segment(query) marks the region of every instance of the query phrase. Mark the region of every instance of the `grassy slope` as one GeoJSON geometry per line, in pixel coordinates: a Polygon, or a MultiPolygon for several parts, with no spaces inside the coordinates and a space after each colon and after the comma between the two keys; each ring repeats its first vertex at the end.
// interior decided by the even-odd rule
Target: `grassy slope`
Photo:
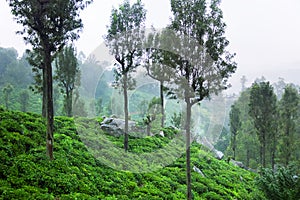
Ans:
{"type": "MultiPolygon", "coordinates": [[[[0,199],[185,199],[185,160],[184,156],[178,159],[171,165],[151,173],[136,173],[117,171],[104,165],[91,154],[80,140],[73,119],[62,117],[55,118],[55,160],[51,162],[46,159],[44,142],[45,126],[39,115],[18,112],[6,111],[0,108],[0,199]]],[[[192,171],[193,193],[195,199],[262,199],[261,194],[253,183],[254,174],[213,158],[210,154],[201,149],[201,145],[193,144],[192,149],[192,164],[201,169],[206,176],[205,178],[192,171]]],[[[142,153],[167,144],[169,139],[156,136],[151,138],[138,139],[130,141],[131,152],[142,153]]],[[[122,138],[115,138],[107,136],[116,146],[122,146],[122,138]]],[[[87,123],[93,120],[81,119],[87,123]]]]}

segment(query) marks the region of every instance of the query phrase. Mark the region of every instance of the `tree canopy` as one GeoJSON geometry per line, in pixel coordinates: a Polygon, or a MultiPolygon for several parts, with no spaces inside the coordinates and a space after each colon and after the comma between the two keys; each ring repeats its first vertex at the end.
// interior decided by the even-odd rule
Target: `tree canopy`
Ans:
{"type": "Polygon", "coordinates": [[[118,9],[113,8],[111,12],[111,16],[110,23],[107,34],[105,38],[106,44],[109,48],[110,52],[115,58],[116,62],[115,75],[115,81],[116,85],[120,85],[123,91],[124,101],[125,129],[124,148],[126,152],[128,149],[128,97],[127,90],[131,89],[134,84],[134,80],[131,78],[130,73],[134,71],[136,67],[140,66],[142,54],[141,47],[143,42],[145,31],[145,27],[146,11],[141,1],[139,0],[135,3],[131,5],[129,1],[125,0],[119,7],[118,9]]]}
{"type": "Polygon", "coordinates": [[[43,91],[43,104],[47,121],[47,129],[46,140],[47,154],[51,160],[53,158],[53,145],[54,141],[53,136],[53,91],[52,68],[52,62],[58,52],[66,45],[68,41],[72,41],[79,38],[79,32],[83,26],[82,22],[79,16],[79,12],[85,8],[93,0],[67,0],[63,1],[59,0],[7,0],[11,8],[11,12],[15,17],[16,22],[22,25],[23,29],[17,32],[23,35],[24,42],[31,44],[32,48],[31,53],[42,60],[32,59],[32,61],[38,61],[37,66],[42,69],[43,91]]]}

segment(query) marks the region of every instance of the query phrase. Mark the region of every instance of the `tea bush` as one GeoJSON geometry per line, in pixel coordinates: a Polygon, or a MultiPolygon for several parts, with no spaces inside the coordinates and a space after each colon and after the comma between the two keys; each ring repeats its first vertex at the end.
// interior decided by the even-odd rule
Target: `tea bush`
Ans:
{"type": "MultiPolygon", "coordinates": [[[[176,159],[175,150],[181,150],[180,147],[171,145],[173,140],[179,133],[172,128],[164,128],[165,137],[158,136],[139,138],[129,137],[129,152],[133,155],[131,159],[125,152],[118,150],[123,148],[123,137],[113,137],[103,132],[99,127],[99,119],[56,117],[54,126],[55,132],[54,154],[55,160],[49,161],[46,156],[45,143],[45,133],[46,129],[43,118],[35,114],[9,111],[0,108],[0,199],[58,199],[62,200],[83,199],[185,199],[186,190],[185,169],[185,154],[176,159]],[[158,163],[163,160],[169,162],[170,166],[162,166],[155,171],[150,170],[157,166],[149,164],[148,168],[149,172],[141,173],[133,173],[129,171],[118,171],[113,168],[120,164],[137,170],[145,165],[147,159],[158,163]],[[99,157],[104,155],[97,155],[97,149],[111,159],[111,165],[105,165],[99,157]],[[128,157],[128,163],[118,159],[121,151],[123,156],[128,157]],[[143,155],[146,160],[141,160],[139,155],[143,155]],[[157,156],[151,156],[150,152],[155,152],[157,156]],[[110,148],[112,144],[116,148],[110,148]],[[161,147],[167,147],[163,151],[161,147]]],[[[254,182],[256,174],[236,167],[224,161],[220,161],[211,156],[201,145],[194,143],[191,148],[192,166],[196,166],[204,173],[205,177],[192,170],[192,187],[194,199],[264,199],[263,193],[259,191],[254,182]]]]}

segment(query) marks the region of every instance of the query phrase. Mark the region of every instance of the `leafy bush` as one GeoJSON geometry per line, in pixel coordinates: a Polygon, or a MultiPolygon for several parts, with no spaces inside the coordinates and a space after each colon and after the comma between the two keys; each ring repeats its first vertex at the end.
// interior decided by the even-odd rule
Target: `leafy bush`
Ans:
{"type": "MultiPolygon", "coordinates": [[[[118,150],[123,148],[123,137],[113,137],[103,132],[99,127],[99,119],[56,117],[54,127],[55,131],[54,136],[55,140],[54,147],[54,161],[49,161],[46,156],[45,145],[45,127],[44,120],[36,114],[0,110],[0,199],[105,199],[185,199],[186,189],[185,158],[184,154],[176,160],[173,154],[178,147],[172,145],[164,151],[159,151],[162,147],[166,147],[178,133],[172,128],[164,128],[165,137],[157,136],[141,138],[129,137],[129,152],[134,155],[128,164],[123,162],[119,159],[118,151],[108,148],[112,143],[118,150]],[[155,171],[146,173],[134,173],[126,171],[117,171],[113,169],[114,165],[127,165],[132,168],[146,167],[140,155],[144,155],[151,152],[157,152],[156,156],[147,158],[158,163],[163,160],[168,161],[170,165],[159,168],[155,171]],[[102,148],[101,152],[111,159],[110,165],[104,165],[100,159],[96,159],[95,150],[89,149],[86,145],[86,141],[98,148],[102,148]]],[[[206,177],[192,171],[192,185],[194,199],[263,199],[263,196],[253,183],[256,174],[249,172],[222,161],[217,160],[204,150],[201,145],[194,143],[191,147],[192,165],[196,166],[202,170],[206,177]]],[[[149,165],[149,170],[157,166],[149,165]]]]}
{"type": "Polygon", "coordinates": [[[270,169],[262,169],[261,176],[257,178],[257,183],[268,198],[274,200],[279,200],[283,199],[296,200],[300,199],[300,182],[299,175],[297,175],[297,171],[295,167],[291,166],[287,166],[289,167],[280,167],[275,171],[274,171],[270,169]]]}

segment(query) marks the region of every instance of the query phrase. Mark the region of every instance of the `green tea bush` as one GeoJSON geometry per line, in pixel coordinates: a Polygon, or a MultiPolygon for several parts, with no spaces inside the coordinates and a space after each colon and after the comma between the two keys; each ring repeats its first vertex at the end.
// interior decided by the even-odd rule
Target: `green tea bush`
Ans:
{"type": "Polygon", "coordinates": [[[262,169],[261,174],[261,176],[256,179],[257,182],[259,186],[268,198],[269,199],[276,200],[287,199],[292,200],[296,200],[300,199],[300,181],[299,176],[297,173],[297,169],[293,166],[289,166],[287,167],[280,167],[275,171],[274,171],[270,169],[262,169]]]}
{"type": "MultiPolygon", "coordinates": [[[[45,121],[37,114],[0,110],[0,199],[90,199],[185,199],[186,189],[185,155],[183,149],[183,155],[175,159],[173,153],[181,148],[172,145],[164,151],[160,149],[170,144],[172,139],[177,136],[178,131],[172,128],[163,128],[165,137],[158,136],[139,138],[129,137],[129,150],[133,157],[127,163],[119,159],[120,153],[119,149],[123,148],[123,136],[115,137],[103,132],[99,126],[99,119],[55,117],[54,132],[54,160],[50,162],[46,156],[45,143],[45,121]],[[170,166],[163,166],[155,171],[151,171],[155,166],[151,165],[147,168],[151,172],[145,173],[134,173],[127,171],[117,171],[112,168],[118,165],[137,170],[146,166],[140,158],[153,151],[157,152],[156,156],[149,155],[148,159],[155,161],[169,161],[170,166]],[[107,166],[100,160],[100,156],[104,156],[112,160],[107,166]],[[89,148],[83,143],[82,138],[93,147],[89,148]],[[97,148],[101,150],[102,155],[97,154],[97,148]],[[109,145],[113,145],[117,148],[111,149],[109,145]]],[[[192,171],[192,187],[194,199],[263,199],[264,197],[254,184],[253,180],[257,175],[231,165],[223,161],[216,160],[210,153],[206,152],[201,145],[193,143],[191,147],[191,156],[192,166],[196,166],[204,172],[205,178],[196,172],[192,171]]],[[[121,156],[127,156],[124,151],[121,156]]]]}

